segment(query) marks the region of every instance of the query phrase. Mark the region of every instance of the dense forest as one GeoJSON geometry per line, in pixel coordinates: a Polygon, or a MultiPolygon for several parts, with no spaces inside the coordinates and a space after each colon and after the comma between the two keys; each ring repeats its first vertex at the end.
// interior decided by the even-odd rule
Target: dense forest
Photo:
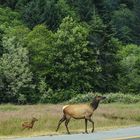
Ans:
{"type": "Polygon", "coordinates": [[[140,94],[140,0],[0,0],[0,103],[5,103],[9,102],[18,104],[25,103],[55,103],[67,100],[78,94],[85,94],[89,92],[98,92],[103,93],[118,92],[136,94],[140,94]]]}

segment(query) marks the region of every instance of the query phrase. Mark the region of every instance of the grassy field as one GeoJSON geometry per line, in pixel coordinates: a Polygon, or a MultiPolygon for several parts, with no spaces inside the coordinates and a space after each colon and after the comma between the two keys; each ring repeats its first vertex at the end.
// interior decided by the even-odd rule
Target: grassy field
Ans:
{"type": "MultiPolygon", "coordinates": [[[[57,134],[55,131],[58,122],[62,114],[62,106],[64,105],[52,105],[48,104],[44,105],[29,105],[19,106],[7,104],[8,105],[0,105],[0,138],[9,137],[27,136],[46,135],[59,134],[66,133],[66,131],[64,125],[64,123],[61,127],[59,132],[57,134]],[[39,121],[35,123],[34,129],[30,130],[22,130],[21,125],[22,122],[30,120],[33,116],[39,119],[39,121]]],[[[93,116],[93,119],[95,123],[95,131],[100,130],[106,130],[114,128],[130,126],[140,125],[140,103],[136,103],[138,104],[100,104],[99,108],[96,110],[93,116]]],[[[71,120],[70,124],[69,125],[70,131],[73,133],[77,133],[84,132],[84,120],[71,120]]],[[[88,126],[89,130],[91,128],[91,124],[89,123],[88,122],[88,126]]]]}

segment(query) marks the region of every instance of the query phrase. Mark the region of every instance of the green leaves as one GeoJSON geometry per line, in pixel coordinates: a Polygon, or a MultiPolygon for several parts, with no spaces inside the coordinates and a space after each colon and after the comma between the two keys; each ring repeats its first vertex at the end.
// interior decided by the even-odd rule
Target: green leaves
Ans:
{"type": "Polygon", "coordinates": [[[1,8],[0,6],[0,57],[3,53],[2,38],[4,34],[6,31],[7,30],[13,27],[20,25],[22,25],[22,20],[21,22],[20,14],[11,10],[12,9],[6,8],[1,8]]]}
{"type": "Polygon", "coordinates": [[[120,9],[114,11],[112,17],[112,21],[111,21],[113,26],[116,30],[116,36],[122,41],[126,43],[128,43],[133,42],[133,38],[132,27],[135,23],[135,17],[133,13],[133,11],[128,8],[127,7],[125,4],[122,4],[120,7],[120,9]]]}
{"type": "Polygon", "coordinates": [[[21,11],[23,16],[22,15],[23,19],[30,28],[32,28],[38,24],[44,23],[46,25],[51,29],[56,30],[59,25],[64,17],[65,17],[69,15],[73,17],[76,17],[74,12],[65,1],[66,0],[35,0],[27,3],[21,11]]]}
{"type": "Polygon", "coordinates": [[[48,60],[46,59],[48,56],[50,52],[49,51],[50,47],[51,49],[51,44],[53,40],[53,33],[47,29],[44,25],[39,25],[35,27],[26,37],[25,44],[28,49],[29,49],[30,55],[30,63],[32,66],[32,70],[36,77],[38,77],[38,79],[45,75],[46,71],[46,67],[47,67],[46,65],[48,60]]]}
{"type": "Polygon", "coordinates": [[[21,17],[20,19],[20,14],[16,12],[11,11],[9,8],[0,8],[0,14],[1,12],[0,17],[0,30],[6,31],[5,30],[6,28],[13,27],[19,25],[20,25],[23,23],[20,21],[21,17]]]}
{"type": "Polygon", "coordinates": [[[129,45],[123,46],[120,50],[118,54],[121,60],[120,59],[121,73],[119,75],[119,80],[120,90],[123,92],[133,92],[138,93],[140,89],[140,72],[139,74],[140,70],[140,47],[136,45],[131,44],[129,45]]]}
{"type": "MultiPolygon", "coordinates": [[[[30,70],[28,54],[28,52],[26,48],[23,48],[21,44],[16,42],[15,38],[11,38],[9,39],[5,38],[3,41],[3,46],[5,50],[5,52],[0,59],[0,71],[3,76],[2,81],[4,85],[5,86],[1,89],[1,93],[8,94],[4,97],[2,97],[2,101],[7,101],[5,102],[12,100],[14,101],[18,100],[18,95],[20,94],[20,90],[28,87],[29,88],[33,88],[33,85],[31,84],[32,80],[32,73],[30,70]],[[6,99],[3,99],[4,98],[6,99]]],[[[23,90],[22,93],[24,92],[23,90]]]]}
{"type": "Polygon", "coordinates": [[[89,30],[78,23],[70,17],[65,17],[67,18],[64,18],[61,24],[59,29],[57,31],[54,36],[55,43],[51,43],[53,44],[51,49],[50,50],[51,52],[48,58],[47,57],[48,62],[49,62],[47,67],[46,67],[48,72],[46,76],[49,77],[47,80],[48,83],[51,87],[52,88],[56,90],[69,89],[74,89],[74,90],[83,92],[84,91],[89,90],[92,88],[92,84],[90,75],[97,72],[96,69],[96,61],[93,61],[95,57],[90,57],[92,56],[92,52],[90,52],[90,48],[87,47],[88,43],[87,38],[89,30]]]}
{"type": "Polygon", "coordinates": [[[3,98],[3,102],[10,101],[10,99],[17,103],[22,103],[39,101],[44,102],[55,102],[57,97],[59,101],[71,97],[71,91],[74,93],[82,93],[91,91],[104,92],[115,92],[119,91],[128,92],[140,92],[139,86],[140,60],[139,56],[140,32],[140,4],[139,0],[85,0],[87,1],[75,0],[11,0],[0,1],[0,78],[0,93],[3,98]],[[135,45],[125,45],[129,43],[137,44],[135,45]],[[35,88],[31,87],[34,83],[35,88]]]}

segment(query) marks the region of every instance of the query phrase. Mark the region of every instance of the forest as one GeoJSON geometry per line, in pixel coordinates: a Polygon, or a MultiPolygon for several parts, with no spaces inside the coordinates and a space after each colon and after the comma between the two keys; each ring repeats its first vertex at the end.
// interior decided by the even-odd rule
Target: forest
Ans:
{"type": "Polygon", "coordinates": [[[30,104],[39,103],[56,103],[65,101],[79,94],[86,94],[90,92],[98,92],[103,94],[110,93],[129,93],[133,95],[138,95],[140,92],[140,0],[0,0],[0,103],[30,104]]]}

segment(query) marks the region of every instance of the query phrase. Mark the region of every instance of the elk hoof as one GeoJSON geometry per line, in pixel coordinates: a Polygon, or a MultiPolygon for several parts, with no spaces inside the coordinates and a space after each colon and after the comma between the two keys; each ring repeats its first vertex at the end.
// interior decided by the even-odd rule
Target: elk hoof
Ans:
{"type": "Polygon", "coordinates": [[[67,133],[70,134],[70,132],[67,133]]]}

